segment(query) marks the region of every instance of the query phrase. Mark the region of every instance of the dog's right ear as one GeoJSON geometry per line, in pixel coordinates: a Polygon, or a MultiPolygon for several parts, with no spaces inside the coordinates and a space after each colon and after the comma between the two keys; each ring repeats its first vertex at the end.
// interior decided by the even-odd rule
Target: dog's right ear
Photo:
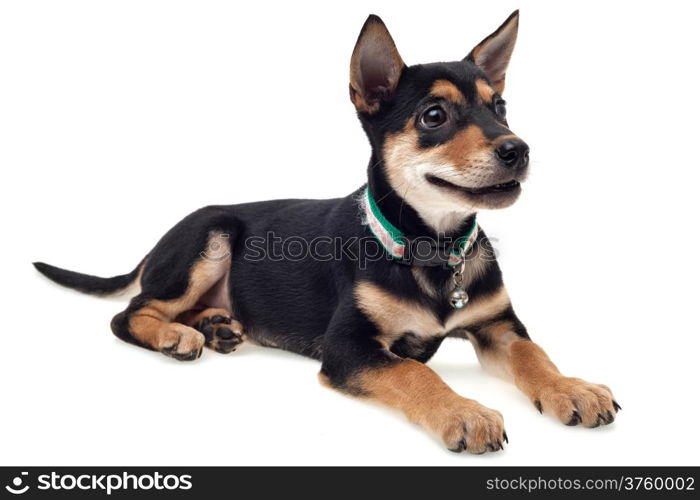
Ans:
{"type": "Polygon", "coordinates": [[[371,114],[378,110],[382,101],[390,96],[395,90],[405,65],[398,51],[390,34],[382,20],[377,15],[370,15],[364,24],[357,41],[352,55],[350,69],[350,98],[358,111],[371,114]]]}

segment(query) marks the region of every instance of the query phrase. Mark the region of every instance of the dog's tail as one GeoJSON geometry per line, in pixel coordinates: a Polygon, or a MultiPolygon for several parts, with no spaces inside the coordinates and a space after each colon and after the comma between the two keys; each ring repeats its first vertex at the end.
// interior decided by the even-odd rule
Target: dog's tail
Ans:
{"type": "Polygon", "coordinates": [[[41,262],[33,262],[34,267],[42,274],[58,284],[81,292],[95,295],[106,296],[117,294],[125,291],[137,282],[139,278],[146,259],[144,258],[134,270],[127,274],[106,278],[75,272],[57,267],[41,262]]]}

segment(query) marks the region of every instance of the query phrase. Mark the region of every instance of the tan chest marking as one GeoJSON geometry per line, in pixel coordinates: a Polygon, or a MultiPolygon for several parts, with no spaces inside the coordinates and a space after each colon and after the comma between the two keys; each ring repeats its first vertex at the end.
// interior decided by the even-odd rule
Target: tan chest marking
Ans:
{"type": "Polygon", "coordinates": [[[356,286],[355,293],[358,306],[378,328],[381,333],[381,339],[386,345],[390,346],[405,333],[410,332],[421,338],[427,338],[446,335],[450,331],[460,328],[467,328],[471,325],[492,318],[510,305],[510,300],[503,286],[494,294],[473,300],[462,310],[458,310],[451,314],[444,323],[440,322],[432,310],[416,302],[397,297],[377,285],[367,282],[361,282],[356,286]]]}

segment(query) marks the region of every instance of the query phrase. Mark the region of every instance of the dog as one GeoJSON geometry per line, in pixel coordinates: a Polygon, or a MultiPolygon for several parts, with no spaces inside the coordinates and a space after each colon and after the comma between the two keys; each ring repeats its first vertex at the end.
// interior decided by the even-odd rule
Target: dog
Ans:
{"type": "Polygon", "coordinates": [[[85,293],[109,295],[136,286],[141,290],[111,322],[112,332],[122,340],[183,361],[197,360],[205,346],[220,353],[231,353],[245,341],[295,352],[321,361],[320,380],[325,385],[356,397],[374,400],[403,411],[408,418],[439,438],[450,451],[478,453],[501,450],[508,439],[501,413],[457,394],[426,364],[447,336],[471,341],[482,365],[514,382],[538,410],[553,415],[566,425],[598,426],[611,423],[620,409],[609,387],[562,375],[543,349],[533,342],[511,305],[490,241],[476,221],[477,210],[509,207],[518,197],[529,166],[529,146],[509,129],[503,97],[506,71],[518,35],[518,10],[460,61],[406,66],[383,20],[371,14],[363,25],[350,59],[349,95],[372,148],[366,184],[345,198],[324,200],[280,200],[224,206],[207,206],[187,216],[166,234],[131,273],[108,279],[74,272],[37,262],[35,268],[53,281],[85,293]],[[298,247],[315,247],[315,252],[292,252],[292,242],[298,247]]]}

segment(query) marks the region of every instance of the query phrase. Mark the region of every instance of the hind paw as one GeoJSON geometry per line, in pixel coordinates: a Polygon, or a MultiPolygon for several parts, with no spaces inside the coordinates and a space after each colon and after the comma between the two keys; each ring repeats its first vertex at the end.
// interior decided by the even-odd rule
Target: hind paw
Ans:
{"type": "Polygon", "coordinates": [[[229,353],[235,350],[244,340],[243,326],[237,321],[233,319],[227,311],[219,309],[208,309],[197,315],[193,326],[204,335],[206,346],[220,353],[229,353]]]}
{"type": "Polygon", "coordinates": [[[181,361],[191,361],[200,357],[204,343],[204,339],[201,333],[194,330],[183,325],[171,325],[165,333],[160,337],[158,348],[163,354],[181,361]]]}

